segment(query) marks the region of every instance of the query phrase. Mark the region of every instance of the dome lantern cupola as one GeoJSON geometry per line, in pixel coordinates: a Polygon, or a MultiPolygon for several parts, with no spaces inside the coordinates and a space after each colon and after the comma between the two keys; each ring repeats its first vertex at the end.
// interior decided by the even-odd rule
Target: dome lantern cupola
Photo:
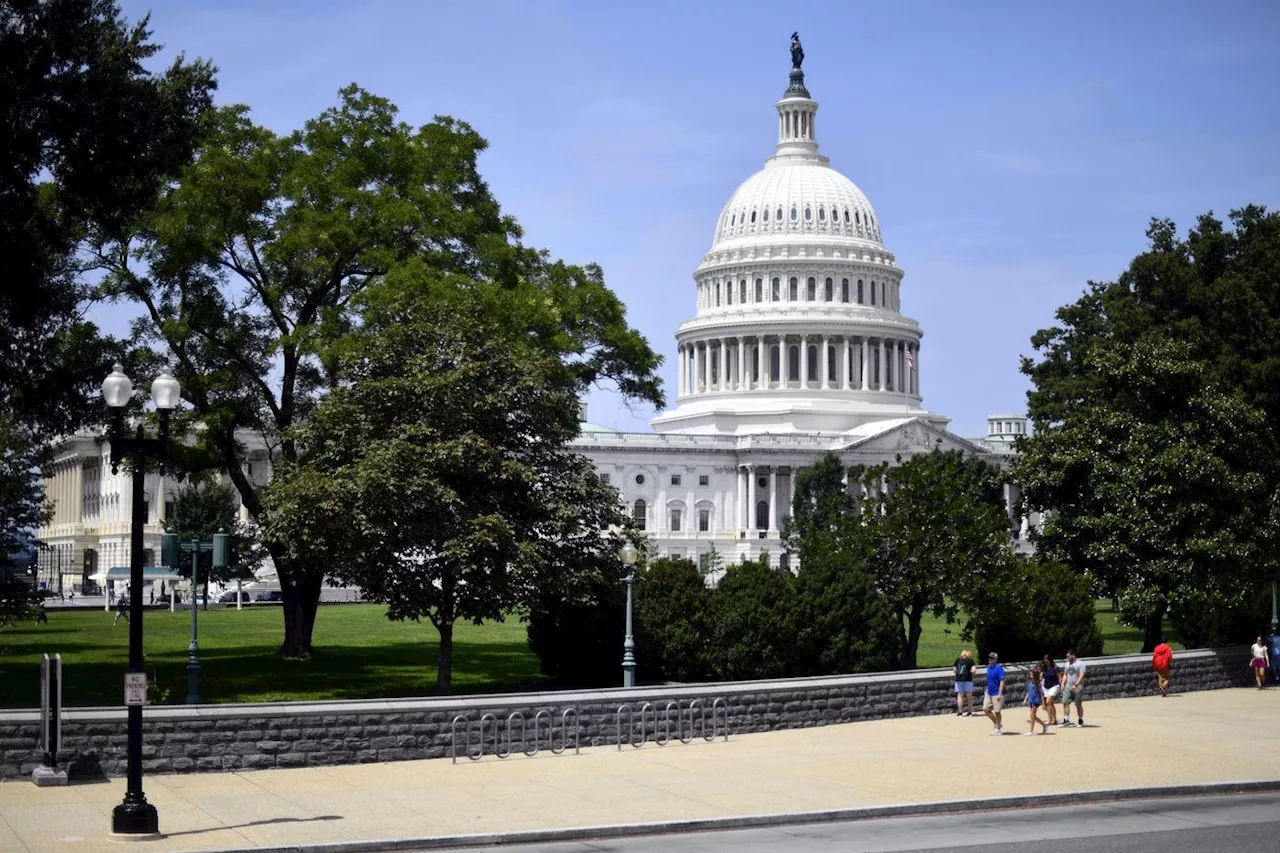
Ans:
{"type": "Polygon", "coordinates": [[[792,34],[791,49],[793,66],[790,72],[790,81],[782,99],[776,103],[779,123],[779,134],[775,159],[786,158],[818,159],[825,164],[826,158],[819,158],[816,137],[815,122],[818,105],[811,97],[804,83],[804,75],[801,65],[804,55],[797,32],[792,34]]]}

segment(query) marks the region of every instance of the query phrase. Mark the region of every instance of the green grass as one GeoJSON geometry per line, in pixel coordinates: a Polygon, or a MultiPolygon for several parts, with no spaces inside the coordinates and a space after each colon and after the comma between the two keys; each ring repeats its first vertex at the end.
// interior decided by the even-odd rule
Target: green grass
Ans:
{"type": "MultiPolygon", "coordinates": [[[[315,658],[310,661],[285,660],[276,655],[283,629],[280,608],[217,609],[199,614],[201,693],[206,702],[233,702],[421,696],[434,693],[438,638],[430,624],[387,621],[384,606],[346,605],[320,608],[314,636],[315,658]]],[[[127,624],[112,625],[113,614],[97,610],[51,612],[48,625],[27,623],[0,634],[0,706],[37,706],[40,653],[62,653],[65,678],[64,699],[68,705],[120,705],[124,669],[127,659],[127,624]]],[[[536,658],[527,647],[525,625],[513,618],[503,623],[459,624],[455,629],[453,686],[456,693],[497,692],[527,687],[543,681],[536,658]]],[[[146,670],[167,703],[184,702],[190,613],[150,610],[145,617],[146,670]]],[[[921,668],[949,667],[966,643],[960,640],[961,625],[925,616],[918,660],[921,668]]],[[[1142,632],[1120,624],[1108,601],[1097,602],[1105,654],[1127,654],[1141,650],[1142,632]]],[[[1171,645],[1181,648],[1172,634],[1171,645]]]]}
{"type": "MultiPolygon", "coordinates": [[[[202,699],[211,702],[231,702],[414,696],[434,693],[438,647],[438,633],[429,623],[391,622],[380,605],[323,606],[318,612],[313,642],[316,657],[310,661],[286,660],[275,655],[283,633],[281,608],[217,609],[199,613],[200,683],[202,699]]],[[[31,706],[39,704],[39,662],[42,652],[63,654],[66,705],[117,705],[123,702],[123,673],[127,659],[128,628],[124,621],[112,628],[113,613],[90,610],[50,612],[48,625],[27,623],[0,633],[0,706],[31,706]]],[[[536,656],[528,649],[525,624],[514,620],[477,626],[462,624],[455,626],[453,684],[455,693],[504,691],[543,681],[536,656]]],[[[145,671],[167,695],[163,702],[182,703],[186,692],[186,665],[191,613],[149,609],[145,618],[145,671]]]]}

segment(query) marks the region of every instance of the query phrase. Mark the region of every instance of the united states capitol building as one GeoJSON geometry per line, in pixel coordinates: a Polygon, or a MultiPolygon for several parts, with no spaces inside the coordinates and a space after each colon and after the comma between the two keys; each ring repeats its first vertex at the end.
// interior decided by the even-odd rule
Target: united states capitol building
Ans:
{"type": "MultiPolygon", "coordinates": [[[[676,329],[677,407],[651,420],[653,432],[621,432],[585,422],[574,445],[620,493],[629,513],[660,555],[705,560],[713,552],[727,564],[768,554],[773,565],[792,565],[779,537],[792,503],[797,473],[831,451],[847,466],[879,464],[934,450],[959,450],[1004,466],[1012,457],[1012,440],[1026,430],[1025,416],[991,415],[985,438],[963,438],[948,431],[949,418],[926,409],[920,390],[922,328],[901,309],[904,271],[883,241],[880,220],[866,195],[819,152],[816,118],[819,106],[806,89],[798,41],[793,41],[793,66],[784,96],[776,103],[777,143],[773,155],[732,194],[715,224],[712,246],[694,272],[695,314],[676,329]]],[[[1031,519],[1011,516],[1011,536],[1024,547],[1031,519]]],[[[1005,494],[1011,508],[1017,501],[1017,486],[1009,485],[1005,494]]]]}
{"type": "MultiPolygon", "coordinates": [[[[767,553],[774,565],[796,565],[782,547],[780,532],[792,502],[797,472],[831,451],[847,466],[890,463],[922,451],[961,450],[1003,466],[1013,457],[1012,441],[1027,428],[1020,415],[992,415],[985,438],[963,438],[948,431],[949,418],[926,409],[920,390],[923,332],[918,322],[902,312],[903,270],[883,240],[880,220],[865,194],[818,152],[817,103],[806,89],[797,41],[789,83],[777,107],[777,143],[773,156],[734,191],[715,224],[712,246],[694,272],[695,315],[676,329],[677,406],[652,420],[653,432],[622,432],[589,424],[583,409],[581,436],[572,443],[619,492],[627,509],[659,554],[705,561],[713,552],[726,564],[767,553]]],[[[37,533],[45,546],[39,558],[40,579],[52,589],[79,588],[99,569],[128,565],[130,476],[110,473],[108,446],[88,432],[62,441],[43,480],[55,517],[37,533]]],[[[147,474],[144,544],[151,565],[180,484],[168,476],[147,474]]],[[[260,437],[245,432],[246,476],[259,486],[270,479],[273,458],[260,437]]],[[[1015,518],[1011,510],[1011,536],[1022,548],[1037,517],[1015,518]]],[[[1009,507],[1017,505],[1017,485],[1008,485],[1009,507]]]]}

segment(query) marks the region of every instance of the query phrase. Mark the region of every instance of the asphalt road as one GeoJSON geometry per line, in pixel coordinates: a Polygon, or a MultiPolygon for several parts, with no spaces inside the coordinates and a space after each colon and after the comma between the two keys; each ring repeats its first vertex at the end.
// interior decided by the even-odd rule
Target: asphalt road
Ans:
{"type": "Polygon", "coordinates": [[[511,853],[700,853],[890,853],[1027,853],[1028,849],[1097,853],[1276,853],[1280,850],[1280,793],[1167,799],[990,812],[800,825],[773,828],[610,839],[565,843],[501,846],[511,853]]]}

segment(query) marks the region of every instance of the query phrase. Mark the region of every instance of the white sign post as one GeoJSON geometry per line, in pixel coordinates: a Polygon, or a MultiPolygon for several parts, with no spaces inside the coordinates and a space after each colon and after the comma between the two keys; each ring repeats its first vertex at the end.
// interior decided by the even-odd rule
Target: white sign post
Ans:
{"type": "Polygon", "coordinates": [[[147,682],[145,673],[135,672],[125,672],[125,706],[142,706],[146,705],[147,682]]]}

